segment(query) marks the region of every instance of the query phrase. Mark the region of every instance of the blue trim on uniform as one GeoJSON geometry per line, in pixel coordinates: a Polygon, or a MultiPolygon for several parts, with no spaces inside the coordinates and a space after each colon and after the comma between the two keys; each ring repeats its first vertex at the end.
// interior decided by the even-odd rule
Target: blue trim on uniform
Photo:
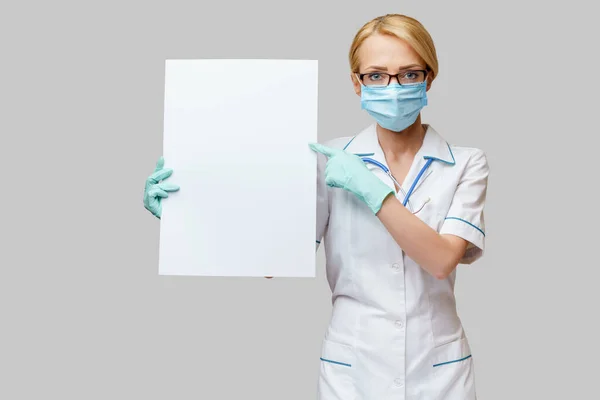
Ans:
{"type": "Polygon", "coordinates": [[[461,221],[471,226],[476,229],[483,234],[484,238],[485,236],[485,232],[481,229],[475,225],[463,219],[456,217],[447,217],[444,219],[448,220],[449,219],[453,219],[461,221]]]}
{"type": "Polygon", "coordinates": [[[354,155],[361,157],[367,157],[372,156],[375,154],[373,153],[354,153],[354,155]]]}
{"type": "Polygon", "coordinates": [[[449,144],[447,142],[448,149],[452,158],[452,162],[448,161],[438,158],[430,156],[425,156],[422,158],[430,160],[435,160],[443,162],[450,165],[455,165],[456,162],[452,151],[449,144]]]}
{"type": "Polygon", "coordinates": [[[347,150],[346,149],[352,142],[356,137],[355,135],[354,137],[352,137],[350,141],[344,146],[343,150],[347,150]]]}
{"type": "Polygon", "coordinates": [[[411,195],[416,186],[417,183],[425,171],[431,164],[433,162],[433,158],[430,158],[425,165],[421,170],[413,182],[403,202],[403,205],[406,206],[411,195]]]}
{"type": "Polygon", "coordinates": [[[351,367],[351,364],[344,363],[336,361],[325,359],[321,357],[320,356],[320,360],[327,362],[328,362],[345,366],[351,367]]]}
{"type": "Polygon", "coordinates": [[[433,367],[436,367],[444,365],[458,362],[463,361],[473,356],[471,355],[469,355],[460,359],[450,361],[436,364],[433,365],[433,367]]]}

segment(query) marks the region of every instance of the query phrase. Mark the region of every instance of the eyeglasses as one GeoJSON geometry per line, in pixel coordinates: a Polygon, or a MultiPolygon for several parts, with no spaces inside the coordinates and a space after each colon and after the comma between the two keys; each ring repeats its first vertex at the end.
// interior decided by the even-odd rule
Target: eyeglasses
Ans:
{"type": "Polygon", "coordinates": [[[398,83],[402,85],[418,84],[424,82],[427,76],[427,70],[407,70],[397,74],[392,74],[377,72],[364,73],[358,75],[360,81],[366,86],[387,86],[391,82],[391,78],[395,77],[398,83]]]}

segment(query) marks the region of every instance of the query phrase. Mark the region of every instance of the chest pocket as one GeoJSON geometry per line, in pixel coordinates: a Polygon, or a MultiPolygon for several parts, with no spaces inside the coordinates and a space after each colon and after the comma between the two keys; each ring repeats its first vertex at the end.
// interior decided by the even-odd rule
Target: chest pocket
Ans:
{"type": "Polygon", "coordinates": [[[441,202],[439,197],[432,194],[429,194],[424,191],[416,195],[411,196],[410,203],[412,209],[412,213],[419,218],[433,229],[439,232],[442,226],[445,216],[445,205],[441,202]]]}

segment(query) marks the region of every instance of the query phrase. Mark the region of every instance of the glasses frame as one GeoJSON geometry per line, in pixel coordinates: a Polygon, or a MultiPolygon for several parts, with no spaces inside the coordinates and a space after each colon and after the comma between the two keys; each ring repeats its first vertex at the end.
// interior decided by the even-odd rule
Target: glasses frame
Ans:
{"type": "Polygon", "coordinates": [[[364,85],[363,78],[365,75],[374,74],[384,74],[390,77],[386,85],[366,85],[364,86],[379,87],[388,87],[391,82],[393,77],[395,77],[398,84],[402,86],[409,86],[414,84],[404,84],[400,83],[399,76],[401,74],[405,74],[411,72],[424,72],[424,78],[423,82],[415,83],[418,84],[428,81],[427,80],[429,68],[424,69],[412,69],[408,70],[395,74],[390,74],[386,72],[369,72],[361,74],[357,74],[361,83],[364,85]]]}

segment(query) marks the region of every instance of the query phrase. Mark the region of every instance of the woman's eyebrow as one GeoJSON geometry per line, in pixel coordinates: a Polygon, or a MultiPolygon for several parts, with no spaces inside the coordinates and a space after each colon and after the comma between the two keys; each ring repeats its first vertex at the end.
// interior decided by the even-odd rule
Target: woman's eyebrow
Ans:
{"type": "Polygon", "coordinates": [[[403,70],[416,67],[423,68],[425,68],[421,65],[417,64],[411,64],[409,65],[403,66],[398,69],[399,70],[403,70]]]}
{"type": "MultiPolygon", "coordinates": [[[[403,66],[402,66],[397,69],[400,70],[404,70],[415,67],[421,68],[425,68],[421,65],[417,64],[411,64],[403,66]]],[[[387,67],[375,65],[371,65],[366,68],[368,70],[372,69],[377,70],[387,71],[388,70],[387,67]]]]}
{"type": "Polygon", "coordinates": [[[372,65],[373,66],[369,66],[365,69],[369,69],[382,70],[387,71],[387,67],[382,66],[372,65]]]}

